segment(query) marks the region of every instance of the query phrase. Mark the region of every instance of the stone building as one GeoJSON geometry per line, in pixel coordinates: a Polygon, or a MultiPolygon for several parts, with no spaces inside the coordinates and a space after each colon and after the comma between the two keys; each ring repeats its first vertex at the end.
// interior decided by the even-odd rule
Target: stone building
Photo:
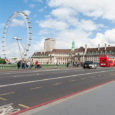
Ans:
{"type": "Polygon", "coordinates": [[[87,48],[87,53],[84,47],[79,47],[81,48],[76,49],[73,51],[70,49],[53,49],[52,51],[46,52],[35,52],[32,57],[33,61],[33,62],[37,61],[41,64],[57,64],[55,63],[62,64],[67,64],[67,62],[81,62],[79,63],[86,61],[92,61],[99,62],[99,57],[100,55],[104,55],[106,54],[115,56],[115,47],[106,47],[106,49],[105,51],[105,47],[101,47],[100,49],[96,48],[87,48]]]}
{"type": "Polygon", "coordinates": [[[33,62],[37,61],[41,64],[57,64],[55,63],[61,64],[65,64],[70,61],[71,61],[72,56],[75,54],[73,50],[72,52],[71,49],[53,49],[52,51],[46,52],[35,52],[32,57],[33,61],[33,62]]]}
{"type": "MultiPolygon", "coordinates": [[[[75,49],[74,48],[74,47],[71,48],[73,49],[56,49],[56,40],[51,38],[49,38],[45,40],[44,47],[44,52],[36,52],[33,54],[31,58],[32,58],[33,62],[37,61],[41,64],[57,64],[55,63],[62,64],[67,64],[69,62],[76,62],[83,63],[85,61],[92,61],[99,62],[99,56],[102,55],[108,54],[109,55],[114,55],[115,57],[115,48],[113,45],[112,47],[108,46],[108,48],[105,44],[105,47],[101,47],[99,46],[96,48],[87,48],[87,45],[84,46],[86,47],[82,47],[75,49]]],[[[75,46],[73,42],[72,41],[72,46],[74,46],[75,46]]]]}
{"type": "Polygon", "coordinates": [[[45,52],[52,51],[54,49],[56,49],[56,40],[53,38],[47,38],[49,39],[45,39],[44,46],[44,50],[45,52]]]}

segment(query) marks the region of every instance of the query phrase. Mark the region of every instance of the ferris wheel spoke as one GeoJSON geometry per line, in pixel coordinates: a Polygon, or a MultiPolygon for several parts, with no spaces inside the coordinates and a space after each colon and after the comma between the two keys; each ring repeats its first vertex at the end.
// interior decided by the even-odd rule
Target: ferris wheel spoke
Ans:
{"type": "Polygon", "coordinates": [[[20,16],[24,19],[26,23],[27,33],[27,38],[26,43],[24,48],[21,48],[21,46],[18,40],[18,44],[19,50],[21,56],[23,57],[27,56],[27,52],[29,51],[29,47],[31,46],[30,42],[32,39],[31,40],[31,35],[32,33],[30,29],[33,27],[30,26],[31,22],[30,23],[29,19],[26,13],[21,11],[17,11],[19,12],[13,12],[15,13],[11,15],[8,20],[4,28],[3,35],[2,39],[3,37],[2,44],[2,53],[3,51],[2,56],[3,54],[6,58],[6,52],[8,51],[5,50],[7,45],[6,44],[7,34],[10,23],[12,23],[12,21],[15,17],[20,16]],[[21,51],[22,50],[24,51],[21,51]]]}

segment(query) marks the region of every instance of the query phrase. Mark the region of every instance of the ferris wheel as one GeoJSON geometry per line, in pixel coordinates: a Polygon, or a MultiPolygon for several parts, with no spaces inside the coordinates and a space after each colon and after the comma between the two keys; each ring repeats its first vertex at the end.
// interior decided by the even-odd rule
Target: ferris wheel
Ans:
{"type": "Polygon", "coordinates": [[[30,25],[31,22],[30,22],[28,17],[27,14],[21,11],[17,11],[19,12],[16,12],[10,16],[4,28],[3,36],[2,43],[2,53],[4,54],[2,54],[6,59],[7,55],[6,51],[7,47],[6,49],[7,44],[6,46],[7,34],[9,26],[13,19],[17,17],[18,16],[20,16],[24,19],[27,30],[27,36],[25,46],[23,48],[23,52],[21,52],[21,50],[19,46],[19,40],[21,40],[17,37],[14,37],[14,39],[16,39],[18,43],[18,45],[20,52],[21,58],[23,58],[27,57],[27,55],[30,49],[31,43],[31,39],[32,41],[31,36],[32,32],[31,34],[31,29],[32,27],[30,25]]]}

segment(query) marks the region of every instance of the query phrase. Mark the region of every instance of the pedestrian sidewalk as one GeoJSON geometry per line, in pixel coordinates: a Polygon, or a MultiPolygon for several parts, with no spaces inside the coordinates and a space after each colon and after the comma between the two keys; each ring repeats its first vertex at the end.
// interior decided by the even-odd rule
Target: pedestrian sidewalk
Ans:
{"type": "Polygon", "coordinates": [[[113,82],[105,83],[107,84],[103,85],[90,89],[84,91],[75,95],[68,97],[46,105],[38,108],[27,111],[28,112],[21,113],[18,115],[115,115],[115,81],[111,81],[113,82]]]}

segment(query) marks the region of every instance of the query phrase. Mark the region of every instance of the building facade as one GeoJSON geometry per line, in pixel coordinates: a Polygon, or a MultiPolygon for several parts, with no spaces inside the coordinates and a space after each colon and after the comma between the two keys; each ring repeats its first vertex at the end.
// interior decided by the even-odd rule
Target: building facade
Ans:
{"type": "MultiPolygon", "coordinates": [[[[41,64],[57,64],[55,63],[62,64],[67,64],[68,62],[72,63],[73,62],[83,63],[85,61],[92,61],[100,63],[99,62],[99,57],[100,55],[104,55],[106,54],[115,56],[115,47],[113,46],[108,46],[108,48],[105,44],[105,47],[102,47],[98,46],[98,48],[87,48],[87,45],[84,46],[86,47],[82,47],[75,49],[72,47],[72,49],[56,49],[56,40],[52,38],[47,38],[49,39],[45,39],[44,46],[44,52],[36,52],[32,55],[31,59],[32,57],[33,62],[39,61],[38,62],[41,64]]],[[[73,45],[74,43],[72,42],[72,46],[75,46],[73,45]]]]}
{"type": "Polygon", "coordinates": [[[54,49],[56,49],[56,40],[53,38],[47,38],[49,39],[45,39],[44,46],[44,50],[45,52],[52,51],[54,49]]]}
{"type": "Polygon", "coordinates": [[[95,48],[87,48],[87,52],[86,49],[84,47],[80,47],[80,48],[74,50],[74,51],[70,49],[53,49],[52,51],[46,52],[35,52],[32,57],[33,61],[33,62],[37,61],[41,64],[57,64],[55,63],[62,64],[67,64],[69,62],[76,62],[83,63],[85,61],[90,61],[99,62],[99,56],[102,55],[106,55],[104,54],[111,55],[115,56],[115,47],[106,47],[106,51],[104,47],[100,48],[101,49],[95,48]]]}

